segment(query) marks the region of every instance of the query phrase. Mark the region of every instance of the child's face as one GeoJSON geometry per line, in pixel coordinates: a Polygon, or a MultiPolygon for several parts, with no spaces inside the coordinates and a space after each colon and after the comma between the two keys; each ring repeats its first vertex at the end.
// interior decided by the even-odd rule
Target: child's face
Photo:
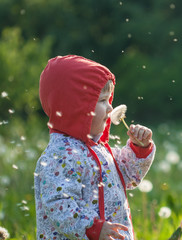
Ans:
{"type": "Polygon", "coordinates": [[[111,92],[107,92],[109,91],[105,92],[101,92],[100,96],[99,97],[98,101],[96,105],[95,111],[95,115],[93,118],[91,128],[91,133],[90,131],[91,136],[96,136],[104,131],[106,124],[107,119],[109,118],[109,113],[113,110],[112,105],[110,105],[109,100],[111,96],[111,92]]]}

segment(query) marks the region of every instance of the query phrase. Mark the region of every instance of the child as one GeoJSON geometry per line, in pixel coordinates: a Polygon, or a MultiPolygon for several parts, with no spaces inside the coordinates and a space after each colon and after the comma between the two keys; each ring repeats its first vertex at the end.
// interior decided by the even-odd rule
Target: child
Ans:
{"type": "Polygon", "coordinates": [[[104,66],[95,62],[79,56],[69,55],[50,59],[40,78],[40,98],[42,106],[49,119],[48,126],[50,130],[50,141],[45,151],[40,158],[37,163],[35,174],[35,190],[37,225],[37,239],[65,240],[72,239],[84,240],[88,239],[99,240],[120,239],[133,240],[134,237],[129,207],[126,194],[126,189],[133,189],[139,184],[151,166],[155,152],[155,147],[152,141],[152,133],[150,129],[139,125],[131,125],[128,133],[129,139],[125,147],[121,148],[110,148],[108,143],[110,126],[111,122],[109,115],[112,110],[112,104],[115,81],[114,75],[104,66]],[[144,147],[138,146],[137,138],[143,143],[144,147]]]}

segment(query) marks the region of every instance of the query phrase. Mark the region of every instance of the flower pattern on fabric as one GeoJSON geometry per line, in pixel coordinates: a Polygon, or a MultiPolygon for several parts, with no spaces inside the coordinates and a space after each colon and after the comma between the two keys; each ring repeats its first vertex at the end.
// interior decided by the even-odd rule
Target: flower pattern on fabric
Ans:
{"type": "MultiPolygon", "coordinates": [[[[99,195],[98,191],[99,177],[99,169],[93,157],[84,143],[74,138],[61,134],[51,133],[50,141],[45,151],[38,160],[35,172],[35,193],[37,221],[37,239],[58,240],[87,240],[86,229],[92,226],[95,218],[99,218],[99,195]]],[[[101,164],[104,189],[105,217],[107,221],[124,224],[128,227],[128,232],[120,231],[125,236],[125,240],[133,240],[132,225],[129,217],[130,213],[123,187],[115,166],[112,156],[101,143],[92,147],[99,159],[101,164]]],[[[121,149],[111,149],[123,175],[127,188],[131,189],[138,185],[148,170],[153,160],[155,149],[152,152],[146,159],[137,159],[128,142],[127,145],[121,149]]]]}

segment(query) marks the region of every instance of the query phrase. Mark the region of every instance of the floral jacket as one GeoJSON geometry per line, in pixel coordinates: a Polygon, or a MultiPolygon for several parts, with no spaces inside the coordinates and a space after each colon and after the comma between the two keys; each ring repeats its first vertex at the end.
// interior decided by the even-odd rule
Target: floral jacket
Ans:
{"type": "MultiPolygon", "coordinates": [[[[57,133],[50,134],[50,141],[45,151],[40,158],[37,163],[35,174],[35,191],[37,222],[37,239],[58,240],[75,240],[98,239],[97,233],[94,233],[98,227],[94,228],[94,222],[100,220],[99,195],[100,174],[98,165],[87,147],[83,142],[72,137],[57,133]]],[[[125,240],[133,240],[134,238],[130,214],[130,210],[124,188],[129,189],[135,188],[146,174],[150,167],[154,157],[155,149],[153,142],[150,147],[144,150],[140,150],[129,141],[126,146],[122,148],[112,148],[113,158],[110,151],[104,144],[99,143],[91,147],[99,159],[101,167],[102,182],[104,193],[104,202],[105,220],[111,222],[120,223],[128,227],[128,232],[120,231],[125,236],[125,240]],[[113,157],[115,158],[118,167],[122,174],[125,186],[123,184],[116,168],[113,157]]]]}

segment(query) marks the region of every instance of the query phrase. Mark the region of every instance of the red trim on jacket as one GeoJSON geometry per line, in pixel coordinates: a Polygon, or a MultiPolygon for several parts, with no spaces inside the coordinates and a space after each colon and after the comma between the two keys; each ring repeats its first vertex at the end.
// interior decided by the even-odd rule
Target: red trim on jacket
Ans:
{"type": "Polygon", "coordinates": [[[100,219],[105,221],[105,214],[104,199],[104,190],[102,178],[102,170],[100,161],[97,155],[94,151],[90,146],[87,146],[90,152],[96,161],[97,164],[99,168],[100,177],[99,190],[99,205],[100,219]]]}
{"type": "Polygon", "coordinates": [[[137,158],[144,158],[148,157],[148,155],[152,152],[153,148],[153,143],[151,142],[148,147],[142,147],[135,145],[131,142],[130,141],[130,146],[132,150],[133,150],[136,155],[137,158]]]}
{"type": "MultiPolygon", "coordinates": [[[[114,157],[111,149],[108,143],[106,143],[105,146],[108,150],[112,156],[116,167],[118,173],[124,189],[124,191],[126,198],[128,206],[128,209],[129,207],[130,209],[129,204],[126,191],[126,187],[124,179],[122,174],[116,161],[114,157]]],[[[135,238],[134,233],[134,229],[133,227],[131,213],[130,213],[129,217],[130,217],[132,229],[133,235],[134,240],[135,238]]]]}
{"type": "MultiPolygon", "coordinates": [[[[94,219],[94,223],[92,227],[87,229],[86,232],[87,237],[91,240],[99,240],[100,233],[102,229],[103,224],[105,221],[105,216],[104,197],[104,191],[102,179],[102,172],[101,165],[99,159],[97,155],[92,148],[88,145],[87,146],[93,157],[94,157],[99,168],[100,175],[99,194],[99,205],[100,219],[94,219]]],[[[129,204],[126,192],[126,187],[123,176],[116,161],[114,157],[111,149],[108,143],[105,143],[104,145],[108,150],[113,158],[116,168],[123,186],[123,187],[129,209],[129,204]]],[[[134,236],[134,232],[132,222],[131,215],[130,213],[131,226],[132,224],[133,238],[134,236]]]]}

